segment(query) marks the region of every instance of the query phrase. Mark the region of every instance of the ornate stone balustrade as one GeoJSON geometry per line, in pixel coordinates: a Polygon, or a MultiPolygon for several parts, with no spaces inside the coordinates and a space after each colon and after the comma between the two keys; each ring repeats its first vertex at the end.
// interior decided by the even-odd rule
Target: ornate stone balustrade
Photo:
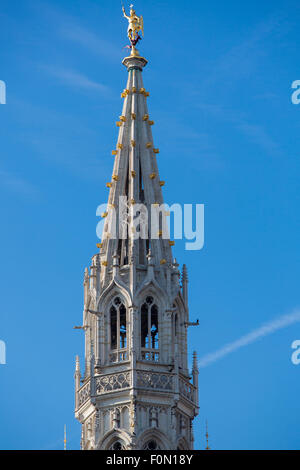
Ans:
{"type": "MultiPolygon", "coordinates": [[[[129,388],[131,384],[131,372],[129,371],[120,373],[103,375],[95,377],[91,379],[94,384],[94,388],[96,395],[104,394],[110,392],[119,390],[129,388]]],[[[90,380],[80,388],[78,392],[77,399],[77,408],[80,408],[91,396],[91,382],[90,380]]]]}
{"type": "Polygon", "coordinates": [[[129,388],[131,384],[131,379],[130,370],[125,372],[117,373],[115,374],[103,375],[95,378],[96,384],[96,394],[98,395],[115,391],[122,389],[129,388]]]}
{"type": "Polygon", "coordinates": [[[157,372],[137,371],[137,386],[141,388],[150,389],[155,389],[160,390],[169,391],[173,390],[173,375],[169,374],[157,372]]]}
{"type": "Polygon", "coordinates": [[[192,402],[195,403],[195,402],[196,394],[195,396],[196,390],[193,384],[192,384],[187,380],[181,377],[179,379],[179,390],[182,395],[192,402]]]}
{"type": "Polygon", "coordinates": [[[90,395],[90,381],[89,381],[81,387],[78,392],[78,408],[81,406],[89,399],[90,395]]]}
{"type": "MultiPolygon", "coordinates": [[[[137,373],[137,387],[147,389],[166,391],[170,391],[174,390],[174,379],[172,374],[160,372],[142,371],[140,369],[137,373]]],[[[102,375],[94,378],[91,380],[95,380],[95,387],[96,395],[104,394],[128,388],[131,386],[131,371],[126,371],[113,374],[102,375]]],[[[184,378],[180,376],[179,381],[179,393],[195,404],[196,392],[194,385],[184,378]]],[[[91,391],[90,381],[81,387],[81,388],[78,392],[78,408],[82,406],[90,397],[91,391]]]]}

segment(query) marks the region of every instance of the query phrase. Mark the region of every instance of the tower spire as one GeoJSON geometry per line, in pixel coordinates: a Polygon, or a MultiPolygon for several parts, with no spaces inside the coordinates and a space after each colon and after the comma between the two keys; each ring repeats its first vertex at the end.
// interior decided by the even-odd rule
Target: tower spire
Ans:
{"type": "Polygon", "coordinates": [[[144,88],[142,72],[147,63],[146,58],[132,54],[123,60],[123,65],[127,68],[128,74],[127,85],[121,95],[124,100],[123,108],[117,124],[119,130],[116,147],[112,152],[114,159],[114,165],[111,179],[107,184],[109,191],[107,210],[101,215],[105,220],[100,248],[101,268],[101,282],[105,284],[108,278],[107,274],[111,269],[113,256],[119,256],[120,268],[125,265],[136,265],[147,266],[146,256],[151,244],[151,249],[155,265],[163,269],[164,265],[172,263],[172,251],[171,247],[174,243],[164,237],[168,234],[161,229],[167,227],[166,217],[169,217],[163,209],[163,199],[162,188],[165,182],[160,179],[157,161],[159,150],[155,145],[152,133],[152,128],[154,121],[150,119],[147,102],[150,93],[144,88]],[[154,225],[160,216],[165,220],[154,225]]]}
{"type": "Polygon", "coordinates": [[[112,175],[106,185],[109,191],[107,207],[102,216],[104,220],[102,238],[90,270],[85,271],[84,284],[85,372],[81,381],[78,359],[76,363],[75,381],[76,385],[75,414],[82,425],[81,449],[162,449],[193,448],[192,420],[198,414],[198,373],[195,358],[193,364],[193,383],[190,382],[187,356],[187,332],[188,312],[186,287],[181,291],[179,266],[172,254],[173,241],[169,240],[166,229],[169,212],[164,210],[162,189],[165,183],[160,177],[157,162],[158,149],[154,143],[152,132],[153,121],[150,117],[147,100],[151,94],[144,87],[142,73],[148,61],[135,49],[143,33],[143,17],[137,16],[132,6],[129,15],[123,14],[128,20],[128,33],[130,54],[121,61],[128,71],[127,85],[120,97],[124,100],[121,114],[117,122],[118,136],[112,154],[114,159],[112,175]]]}

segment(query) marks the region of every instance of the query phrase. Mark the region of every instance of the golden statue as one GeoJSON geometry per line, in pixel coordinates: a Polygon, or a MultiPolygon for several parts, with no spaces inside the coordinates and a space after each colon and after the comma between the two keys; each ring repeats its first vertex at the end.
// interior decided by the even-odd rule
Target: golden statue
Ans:
{"type": "Polygon", "coordinates": [[[136,14],[134,8],[133,10],[133,5],[130,5],[130,16],[126,15],[125,9],[123,5],[122,8],[124,17],[128,20],[129,23],[127,32],[129,40],[130,40],[132,45],[135,46],[139,39],[141,39],[139,35],[140,30],[144,36],[143,16],[138,17],[136,14]]]}

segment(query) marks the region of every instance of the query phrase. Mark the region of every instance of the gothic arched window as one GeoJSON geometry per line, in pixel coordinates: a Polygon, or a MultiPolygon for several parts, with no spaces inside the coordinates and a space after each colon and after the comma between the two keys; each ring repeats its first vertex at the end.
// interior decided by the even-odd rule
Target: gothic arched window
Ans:
{"type": "Polygon", "coordinates": [[[144,447],[143,445],[143,450],[160,450],[160,446],[157,444],[156,440],[152,439],[145,443],[144,447]]]}
{"type": "Polygon", "coordinates": [[[126,317],[127,315],[126,308],[119,297],[116,297],[113,302],[110,308],[110,343],[111,347],[110,362],[117,362],[122,361],[127,359],[127,324],[126,317]]]}
{"type": "Polygon", "coordinates": [[[115,441],[110,447],[109,449],[112,450],[116,451],[125,450],[125,446],[122,441],[115,441]]]}
{"type": "Polygon", "coordinates": [[[146,360],[157,361],[159,360],[159,354],[158,350],[159,346],[159,335],[158,314],[158,310],[157,306],[154,302],[153,297],[147,295],[146,299],[141,308],[141,337],[142,359],[146,360]]]}

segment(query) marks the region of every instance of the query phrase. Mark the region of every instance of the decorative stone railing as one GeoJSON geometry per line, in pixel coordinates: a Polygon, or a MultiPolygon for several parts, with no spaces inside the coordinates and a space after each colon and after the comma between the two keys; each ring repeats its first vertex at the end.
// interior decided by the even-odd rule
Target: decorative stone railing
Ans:
{"type": "Polygon", "coordinates": [[[169,391],[173,390],[173,375],[157,372],[137,371],[137,386],[141,388],[150,389],[155,389],[160,390],[169,391]]]}
{"type": "Polygon", "coordinates": [[[81,406],[89,399],[90,395],[90,381],[89,381],[81,387],[77,393],[78,393],[77,398],[78,396],[78,408],[81,406]]]}
{"type": "Polygon", "coordinates": [[[181,377],[179,377],[179,392],[186,398],[192,402],[195,403],[196,395],[195,396],[196,390],[196,389],[194,385],[192,384],[187,380],[181,377]]]}
{"type": "Polygon", "coordinates": [[[93,377],[77,391],[77,409],[86,403],[89,398],[93,395],[98,395],[108,393],[112,391],[129,388],[131,384],[131,372],[129,371],[114,374],[110,374],[93,377]],[[92,389],[90,388],[92,383],[92,389]]]}
{"type": "Polygon", "coordinates": [[[111,392],[112,391],[116,391],[122,389],[129,388],[131,385],[131,372],[129,371],[124,372],[112,374],[95,377],[96,384],[95,385],[96,394],[98,395],[111,392]]]}
{"type": "MultiPolygon", "coordinates": [[[[100,395],[124,389],[131,388],[131,371],[126,371],[113,374],[109,374],[92,377],[93,391],[94,389],[93,395],[100,395]]],[[[145,371],[137,370],[137,382],[136,384],[138,388],[165,391],[165,392],[174,391],[174,375],[169,373],[159,372],[145,371]]],[[[184,397],[193,403],[196,403],[196,387],[183,377],[179,377],[179,393],[184,397]]],[[[77,408],[80,408],[91,396],[91,383],[90,380],[79,389],[77,397],[77,408]]]]}

